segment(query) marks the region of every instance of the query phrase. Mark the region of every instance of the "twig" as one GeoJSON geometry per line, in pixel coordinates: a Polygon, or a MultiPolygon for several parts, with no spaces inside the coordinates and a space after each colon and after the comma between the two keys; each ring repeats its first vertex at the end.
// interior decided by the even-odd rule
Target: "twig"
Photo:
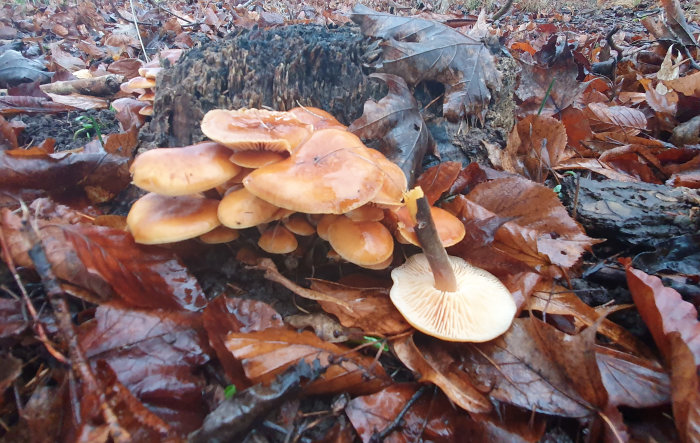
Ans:
{"type": "Polygon", "coordinates": [[[512,5],[514,1],[515,0],[508,0],[494,15],[492,18],[493,21],[496,21],[502,17],[508,12],[512,5]]]}
{"type": "Polygon", "coordinates": [[[619,30],[619,25],[616,25],[606,34],[605,39],[609,47],[613,49],[618,53],[616,58],[618,62],[622,59],[623,50],[614,42],[613,37],[615,33],[619,30]]]}
{"type": "Polygon", "coordinates": [[[81,348],[71,319],[69,307],[65,299],[63,291],[52,269],[41,241],[37,232],[37,228],[30,223],[28,208],[22,203],[22,230],[31,247],[28,253],[34,264],[36,270],[40,277],[47,296],[52,306],[62,339],[68,347],[70,362],[73,371],[80,376],[86,391],[97,393],[102,416],[110,430],[110,435],[115,442],[127,442],[131,440],[130,433],[120,426],[116,414],[107,403],[104,391],[93,373],[81,348]]]}
{"type": "Polygon", "coordinates": [[[180,20],[187,22],[188,26],[193,26],[203,24],[200,22],[194,22],[173,12],[173,11],[168,9],[164,7],[159,3],[158,3],[153,0],[148,0],[151,4],[157,7],[167,13],[171,15],[180,20]]]}
{"type": "Polygon", "coordinates": [[[370,439],[370,442],[380,442],[384,441],[386,437],[398,428],[402,426],[402,422],[403,418],[408,411],[420,398],[424,393],[428,386],[423,384],[414,394],[404,406],[402,409],[392,422],[385,428],[381,432],[373,434],[370,439]]]}
{"type": "Polygon", "coordinates": [[[137,17],[135,12],[135,8],[133,2],[133,0],[129,0],[130,5],[133,18],[134,25],[136,29],[137,34],[145,60],[148,62],[150,61],[148,56],[139,30],[137,17]]]}

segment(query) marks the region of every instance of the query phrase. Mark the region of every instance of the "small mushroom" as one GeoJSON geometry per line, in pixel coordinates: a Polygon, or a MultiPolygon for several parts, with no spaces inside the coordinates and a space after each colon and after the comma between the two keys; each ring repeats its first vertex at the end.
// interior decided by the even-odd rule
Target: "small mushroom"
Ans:
{"type": "Polygon", "coordinates": [[[377,173],[376,167],[367,152],[369,148],[365,147],[357,136],[346,131],[337,129],[326,129],[315,132],[295,153],[285,160],[254,170],[243,181],[244,186],[253,194],[277,206],[308,214],[329,213],[341,214],[361,206],[371,200],[380,191],[383,181],[382,175],[377,173]]]}
{"type": "Polygon", "coordinates": [[[206,113],[201,123],[201,130],[207,137],[236,151],[249,150],[264,150],[278,152],[294,152],[311,134],[313,130],[312,126],[301,121],[293,115],[285,112],[271,111],[259,109],[224,110],[218,109],[206,113]]]}
{"type": "Polygon", "coordinates": [[[165,196],[149,192],[133,204],[127,217],[127,226],[137,243],[146,244],[158,244],[175,242],[197,237],[214,229],[220,225],[217,215],[217,207],[219,203],[217,200],[207,199],[197,195],[177,196],[165,196]]]}
{"type": "Polygon", "coordinates": [[[241,188],[227,193],[218,205],[218,215],[219,219],[224,226],[235,229],[242,229],[252,227],[268,221],[274,214],[278,212],[279,208],[257,197],[244,188],[241,188]]]}
{"type": "Polygon", "coordinates": [[[407,189],[407,179],[402,169],[397,165],[389,160],[380,152],[374,149],[369,149],[369,152],[379,170],[384,177],[382,187],[376,196],[371,201],[380,206],[392,209],[399,207],[402,203],[403,194],[407,189]]]}
{"type": "Polygon", "coordinates": [[[237,165],[246,168],[256,169],[282,160],[286,157],[281,153],[269,151],[239,151],[230,156],[230,161],[237,165]]]}
{"type": "Polygon", "coordinates": [[[332,248],[344,259],[360,266],[373,266],[384,262],[392,256],[394,243],[391,234],[385,226],[379,222],[371,221],[355,222],[345,216],[340,216],[328,227],[328,240],[332,248]]]}
{"type": "Polygon", "coordinates": [[[411,257],[402,265],[394,269],[391,274],[394,283],[390,291],[390,297],[395,306],[408,322],[417,329],[427,334],[447,341],[466,342],[484,342],[497,337],[505,332],[510,326],[516,312],[516,305],[508,289],[494,276],[486,271],[471,265],[459,257],[449,256],[449,262],[455,274],[457,285],[457,291],[443,291],[435,288],[433,273],[425,254],[418,254],[411,257]]]}
{"type": "Polygon", "coordinates": [[[371,204],[365,204],[365,205],[347,212],[345,215],[349,218],[354,221],[381,221],[384,217],[384,213],[383,209],[377,207],[371,204]]]}
{"type": "Polygon", "coordinates": [[[284,254],[292,252],[297,249],[298,245],[297,239],[291,232],[281,225],[277,225],[264,231],[259,239],[258,243],[259,247],[269,253],[280,254],[284,254]]]}
{"type": "Polygon", "coordinates": [[[137,186],[148,191],[171,196],[193,194],[214,188],[225,183],[240,172],[242,168],[229,162],[230,150],[224,146],[210,141],[180,148],[164,148],[151,150],[137,156],[130,168],[133,178],[133,183],[137,186]]]}
{"type": "Polygon", "coordinates": [[[305,214],[296,213],[282,220],[283,223],[286,228],[296,235],[307,236],[313,235],[317,231],[314,227],[307,219],[305,214]]]}
{"type": "Polygon", "coordinates": [[[219,226],[213,230],[198,237],[203,243],[212,244],[216,244],[227,243],[235,240],[239,238],[240,234],[238,230],[233,229],[223,226],[219,226]]]}
{"type": "MultiPolygon", "coordinates": [[[[465,237],[465,230],[464,225],[459,219],[449,212],[437,207],[431,207],[430,212],[436,226],[439,237],[444,247],[450,247],[460,242],[465,237]]],[[[399,220],[398,224],[397,237],[400,235],[399,242],[404,243],[409,243],[420,247],[418,239],[414,230],[414,224],[409,216],[407,207],[403,207],[396,212],[399,220]]]]}

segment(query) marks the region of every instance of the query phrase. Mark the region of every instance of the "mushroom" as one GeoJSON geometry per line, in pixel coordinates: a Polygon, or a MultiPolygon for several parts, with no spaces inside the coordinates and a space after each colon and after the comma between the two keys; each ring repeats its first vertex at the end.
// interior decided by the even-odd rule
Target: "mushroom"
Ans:
{"type": "Polygon", "coordinates": [[[395,306],[408,322],[417,329],[429,335],[448,341],[471,342],[482,342],[490,340],[504,333],[510,326],[516,312],[516,306],[510,292],[496,277],[484,270],[471,265],[461,258],[449,256],[449,262],[455,274],[457,282],[457,291],[443,291],[435,288],[433,275],[425,254],[418,254],[411,257],[402,265],[392,270],[391,275],[394,283],[390,291],[390,297],[395,306]]]}
{"type": "MultiPolygon", "coordinates": [[[[431,216],[436,226],[439,237],[444,247],[452,246],[460,242],[465,237],[465,229],[464,225],[459,219],[449,212],[434,206],[430,208],[431,216]]],[[[413,223],[406,207],[403,207],[396,212],[399,221],[398,223],[397,236],[402,237],[398,239],[401,243],[409,243],[420,247],[418,239],[414,230],[415,223],[413,223]]]]}
{"type": "Polygon", "coordinates": [[[369,154],[373,159],[377,167],[381,172],[384,177],[382,187],[376,196],[371,201],[380,206],[392,209],[401,206],[404,192],[407,190],[407,179],[402,169],[397,165],[388,159],[380,152],[374,149],[369,149],[369,154]]]}
{"type": "Polygon", "coordinates": [[[179,196],[165,196],[153,193],[149,193],[140,198],[133,204],[127,217],[127,226],[137,243],[146,244],[160,244],[180,241],[196,237],[211,231],[220,225],[217,215],[217,207],[219,203],[217,200],[207,199],[197,195],[179,196]]]}
{"type": "Polygon", "coordinates": [[[286,157],[281,153],[269,151],[239,151],[230,156],[230,161],[237,165],[246,168],[256,169],[282,160],[286,157]]]}
{"type": "Polygon", "coordinates": [[[410,257],[405,264],[392,270],[393,285],[390,291],[390,299],[407,321],[417,329],[427,334],[447,341],[474,342],[488,341],[502,334],[509,328],[517,309],[516,305],[509,291],[496,277],[484,270],[472,266],[461,258],[448,256],[441,242],[431,215],[430,206],[419,187],[406,194],[405,198],[409,212],[416,222],[415,230],[424,253],[410,257]]]}
{"type": "Polygon", "coordinates": [[[219,226],[213,230],[198,237],[203,243],[212,244],[216,244],[227,243],[235,240],[239,238],[240,234],[238,230],[233,229],[223,226],[219,226]]]}
{"type": "Polygon", "coordinates": [[[252,227],[268,221],[278,212],[279,208],[257,197],[244,188],[241,188],[227,193],[218,205],[218,215],[219,219],[224,226],[235,229],[242,229],[252,227]]]}
{"type": "Polygon", "coordinates": [[[180,148],[164,148],[151,150],[137,156],[130,168],[133,178],[133,183],[137,186],[148,191],[171,196],[193,194],[214,188],[225,183],[240,172],[241,168],[229,161],[230,150],[224,146],[210,141],[180,148]]]}
{"type": "Polygon", "coordinates": [[[277,254],[283,254],[292,252],[299,246],[296,237],[291,232],[281,225],[277,225],[264,231],[258,241],[258,245],[267,252],[277,254]]]}
{"type": "Polygon", "coordinates": [[[307,219],[305,214],[295,213],[284,219],[282,221],[285,227],[293,233],[299,235],[304,236],[308,236],[312,235],[317,231],[314,227],[307,219]]]}
{"type": "Polygon", "coordinates": [[[327,213],[342,214],[363,205],[372,199],[382,187],[383,177],[377,171],[368,150],[357,136],[344,130],[334,129],[318,130],[288,158],[279,162],[254,170],[243,181],[244,186],[254,195],[277,206],[309,214],[327,213]]]}
{"type": "Polygon", "coordinates": [[[391,234],[385,226],[379,222],[373,221],[366,221],[356,222],[345,216],[339,216],[328,228],[328,240],[332,248],[344,259],[360,266],[373,266],[384,262],[392,256],[394,243],[391,234]]]}
{"type": "Polygon", "coordinates": [[[371,204],[365,204],[365,205],[347,212],[345,215],[349,218],[354,221],[381,221],[384,217],[384,213],[383,209],[377,207],[371,204]]]}
{"type": "Polygon", "coordinates": [[[201,123],[201,130],[207,137],[236,151],[247,150],[264,150],[278,152],[294,152],[311,134],[313,130],[312,126],[301,121],[293,115],[285,112],[271,111],[259,109],[224,110],[218,109],[206,113],[201,123]]]}

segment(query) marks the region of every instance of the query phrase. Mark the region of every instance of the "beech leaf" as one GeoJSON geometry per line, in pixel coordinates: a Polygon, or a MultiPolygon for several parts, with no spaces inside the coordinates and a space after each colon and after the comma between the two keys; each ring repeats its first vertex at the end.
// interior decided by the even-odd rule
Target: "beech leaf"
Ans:
{"type": "Polygon", "coordinates": [[[386,40],[382,43],[383,58],[375,67],[380,71],[401,76],[410,84],[414,85],[426,80],[433,80],[445,84],[445,97],[443,105],[443,114],[448,120],[455,122],[470,115],[475,115],[483,119],[491,96],[490,90],[500,87],[500,74],[496,68],[494,58],[482,42],[467,36],[443,24],[419,18],[393,16],[389,14],[379,13],[358,3],[353,9],[351,19],[359,25],[365,35],[386,40]]]}
{"type": "Polygon", "coordinates": [[[423,158],[427,151],[435,152],[436,145],[420,113],[418,104],[412,95],[404,79],[396,75],[374,73],[369,78],[376,78],[385,82],[389,90],[388,94],[378,102],[371,100],[365,101],[363,115],[352,123],[347,129],[365,140],[382,140],[384,149],[382,151],[388,159],[397,164],[403,171],[408,180],[409,186],[413,183],[416,175],[420,169],[423,158]]]}

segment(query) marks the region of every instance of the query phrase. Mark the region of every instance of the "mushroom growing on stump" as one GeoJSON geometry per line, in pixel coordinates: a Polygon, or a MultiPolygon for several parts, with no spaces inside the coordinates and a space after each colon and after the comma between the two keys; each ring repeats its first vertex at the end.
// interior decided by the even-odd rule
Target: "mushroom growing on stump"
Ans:
{"type": "Polygon", "coordinates": [[[401,266],[394,269],[391,274],[394,284],[390,291],[391,300],[399,311],[410,324],[420,331],[443,340],[461,342],[484,342],[495,338],[502,334],[510,327],[517,309],[510,291],[494,276],[486,271],[471,265],[461,258],[448,256],[439,238],[430,214],[430,208],[419,187],[407,194],[406,200],[412,214],[416,214],[417,222],[415,230],[424,252],[411,257],[401,266]]]}

